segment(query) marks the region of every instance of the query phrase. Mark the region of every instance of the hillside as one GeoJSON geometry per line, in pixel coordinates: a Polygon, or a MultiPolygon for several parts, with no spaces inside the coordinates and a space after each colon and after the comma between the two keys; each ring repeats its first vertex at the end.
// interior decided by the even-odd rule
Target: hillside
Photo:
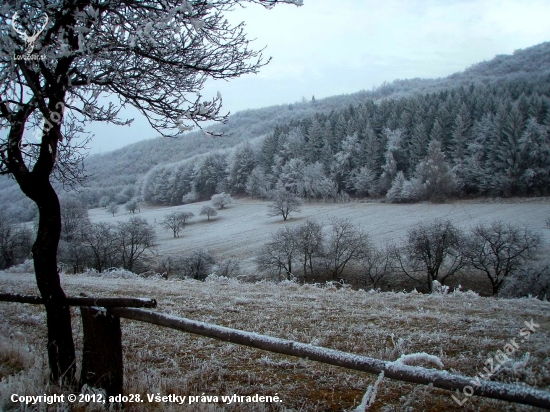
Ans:
{"type": "MultiPolygon", "coordinates": [[[[502,382],[517,382],[549,390],[548,343],[550,339],[550,303],[532,299],[515,300],[483,298],[469,292],[446,295],[430,295],[395,293],[376,293],[297,284],[264,282],[253,284],[240,283],[234,280],[212,279],[205,282],[102,278],[84,275],[72,276],[62,275],[62,283],[67,294],[75,296],[82,292],[99,297],[131,296],[157,298],[160,312],[391,361],[403,354],[425,352],[439,357],[447,370],[471,376],[483,371],[487,360],[514,338],[520,347],[492,379],[502,382]],[[541,326],[525,341],[520,343],[519,330],[530,320],[541,326]]],[[[200,405],[183,406],[166,403],[144,403],[131,405],[131,411],[209,411],[281,411],[298,410],[306,412],[349,411],[358,405],[368,386],[376,380],[376,376],[230,344],[137,322],[122,320],[125,375],[125,393],[139,393],[145,400],[147,393],[186,395],[279,395],[282,404],[258,405],[200,405]]],[[[0,302],[0,409],[10,409],[10,394],[31,395],[60,392],[56,388],[43,386],[47,373],[44,354],[46,332],[43,309],[39,306],[0,302]]],[[[473,396],[461,408],[451,399],[452,392],[383,379],[379,387],[376,401],[370,411],[533,411],[539,409],[473,396]]],[[[0,290],[13,293],[37,294],[34,276],[14,270],[0,273],[0,290]]],[[[78,352],[82,349],[80,315],[75,309],[73,321],[78,352]]],[[[420,363],[426,368],[434,365],[420,363]]]]}
{"type": "MultiPolygon", "coordinates": [[[[473,85],[480,87],[491,87],[505,84],[512,94],[519,88],[530,94],[534,83],[543,86],[541,104],[545,105],[549,98],[543,93],[550,69],[550,43],[545,43],[522,50],[518,50],[512,55],[499,55],[490,61],[478,63],[462,72],[440,79],[424,79],[396,80],[369,91],[361,91],[353,94],[330,97],[309,102],[300,102],[240,112],[230,116],[227,124],[211,126],[209,130],[225,133],[223,138],[206,137],[200,132],[189,133],[178,139],[157,138],[136,143],[110,153],[90,156],[85,163],[88,179],[86,185],[88,189],[81,190],[80,197],[91,206],[96,206],[101,197],[106,196],[120,203],[137,194],[141,190],[142,177],[154,167],[183,161],[197,155],[227,148],[268,135],[278,128],[307,128],[313,117],[331,116],[331,134],[338,115],[350,116],[345,111],[361,110],[361,106],[376,104],[377,110],[387,111],[404,99],[421,94],[444,92],[453,94],[463,86],[469,88],[473,85]]],[[[0,184],[10,193],[9,200],[0,200],[0,208],[9,210],[9,214],[28,221],[34,214],[34,209],[21,193],[12,189],[14,182],[1,177],[0,184]]],[[[433,113],[439,103],[435,107],[423,107],[424,114],[433,121],[433,113]]],[[[426,134],[433,126],[428,122],[426,134]]],[[[375,130],[378,135],[382,130],[375,130]]],[[[458,110],[458,102],[454,112],[458,110]]],[[[453,125],[445,125],[448,129],[453,125]]]]}

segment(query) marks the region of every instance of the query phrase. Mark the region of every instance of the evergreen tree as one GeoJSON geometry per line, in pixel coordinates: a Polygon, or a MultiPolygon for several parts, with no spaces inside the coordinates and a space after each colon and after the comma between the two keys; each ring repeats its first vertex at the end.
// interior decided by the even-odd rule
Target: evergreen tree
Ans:
{"type": "Polygon", "coordinates": [[[448,164],[445,160],[445,156],[443,151],[441,142],[437,140],[431,140],[428,149],[427,157],[416,167],[416,177],[422,186],[423,196],[428,199],[438,201],[444,200],[455,191],[455,183],[448,164]]]}
{"type": "Polygon", "coordinates": [[[420,160],[424,158],[426,154],[429,141],[425,126],[423,122],[418,122],[414,127],[409,145],[409,165],[408,170],[412,172],[420,161],[420,160]]]}

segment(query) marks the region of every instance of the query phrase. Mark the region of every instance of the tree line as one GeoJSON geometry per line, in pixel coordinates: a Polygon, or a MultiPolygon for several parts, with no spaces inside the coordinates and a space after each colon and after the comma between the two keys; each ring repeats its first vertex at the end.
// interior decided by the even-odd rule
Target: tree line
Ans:
{"type": "Polygon", "coordinates": [[[398,99],[387,99],[375,104],[373,100],[326,114],[321,113],[281,125],[264,138],[240,145],[234,149],[214,152],[177,163],[159,166],[151,170],[145,178],[142,191],[144,200],[157,204],[172,205],[207,199],[216,193],[246,194],[253,197],[267,197],[273,189],[284,189],[304,199],[336,199],[347,196],[386,196],[391,202],[406,202],[427,199],[439,201],[451,196],[487,196],[548,195],[550,188],[550,82],[548,77],[534,77],[507,80],[491,85],[478,84],[398,99]]]}
{"type": "Polygon", "coordinates": [[[359,286],[393,290],[396,279],[408,279],[418,290],[431,293],[435,284],[444,285],[451,280],[456,282],[466,276],[482,276],[488,280],[492,295],[498,295],[508,283],[513,283],[525,291],[525,285],[531,289],[526,292],[543,297],[550,289],[550,268],[547,262],[543,262],[543,267],[529,267],[530,263],[537,261],[542,239],[537,232],[498,221],[478,224],[468,231],[460,230],[448,220],[437,220],[421,223],[409,229],[405,238],[399,242],[391,242],[381,246],[375,245],[370,236],[347,219],[331,217],[325,226],[314,219],[293,227],[287,226],[275,232],[258,252],[257,261],[259,268],[279,278],[293,279],[306,283],[325,279],[349,283],[359,286]]]}

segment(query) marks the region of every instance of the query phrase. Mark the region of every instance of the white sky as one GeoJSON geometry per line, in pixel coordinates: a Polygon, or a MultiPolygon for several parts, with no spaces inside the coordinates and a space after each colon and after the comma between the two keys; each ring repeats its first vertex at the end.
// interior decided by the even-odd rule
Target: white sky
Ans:
{"type": "MultiPolygon", "coordinates": [[[[493,58],[496,54],[511,54],[514,50],[528,47],[550,40],[550,1],[546,0],[304,0],[304,7],[280,5],[269,11],[257,5],[250,5],[245,9],[237,9],[226,17],[232,22],[246,21],[246,31],[257,49],[267,45],[264,55],[273,61],[256,75],[248,75],[234,80],[209,83],[202,94],[211,98],[219,90],[223,97],[225,111],[235,112],[249,108],[256,108],[299,101],[303,96],[308,99],[355,92],[398,79],[443,77],[464,69],[475,63],[493,58]]],[[[135,118],[133,126],[93,125],[89,128],[95,135],[92,144],[92,153],[109,151],[136,141],[158,135],[138,113],[128,111],[128,116],[135,118]]]]}

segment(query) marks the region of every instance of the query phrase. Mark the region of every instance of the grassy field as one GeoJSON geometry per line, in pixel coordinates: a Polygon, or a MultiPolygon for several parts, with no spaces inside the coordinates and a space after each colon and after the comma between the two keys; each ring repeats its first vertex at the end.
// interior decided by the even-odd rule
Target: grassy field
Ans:
{"type": "MultiPolygon", "coordinates": [[[[441,204],[421,203],[417,204],[349,203],[305,203],[300,213],[292,214],[286,223],[281,217],[267,217],[268,202],[243,198],[237,200],[209,221],[203,216],[199,216],[200,210],[207,202],[171,207],[143,207],[138,215],[144,218],[156,228],[158,242],[157,251],[161,254],[170,255],[188,252],[198,249],[207,249],[216,257],[221,259],[232,257],[239,259],[243,272],[250,274],[257,272],[255,261],[256,253],[261,245],[268,240],[271,234],[285,225],[297,225],[309,218],[324,223],[331,215],[349,219],[368,233],[373,241],[380,245],[387,241],[399,241],[405,237],[408,229],[421,222],[432,220],[437,218],[450,220],[459,227],[466,230],[477,223],[499,220],[541,231],[547,250],[550,243],[550,229],[545,229],[545,219],[550,218],[550,199],[521,199],[514,202],[474,202],[460,201],[441,204]],[[160,223],[166,214],[179,210],[193,212],[195,216],[181,233],[180,238],[174,238],[171,231],[162,228],[160,223]]],[[[110,222],[125,221],[131,216],[127,213],[119,213],[114,217],[102,209],[92,209],[90,213],[91,221],[96,222],[103,221],[110,222]]]]}
{"type": "MultiPolygon", "coordinates": [[[[232,279],[212,279],[205,281],[144,279],[131,274],[126,279],[88,274],[62,276],[62,284],[69,295],[152,297],[158,299],[160,312],[387,360],[394,360],[403,354],[422,352],[438,356],[447,370],[473,376],[484,369],[484,362],[518,335],[525,322],[532,320],[541,326],[514,354],[493,379],[505,382],[520,382],[550,391],[550,303],[531,299],[508,300],[481,297],[472,292],[437,295],[386,292],[380,293],[323,286],[268,282],[245,283],[232,279]]],[[[368,386],[376,380],[376,376],[247,348],[123,319],[123,335],[126,393],[177,395],[278,395],[284,402],[275,404],[207,404],[184,406],[167,403],[147,403],[128,405],[126,410],[253,411],[350,411],[358,405],[368,386]]],[[[544,220],[550,216],[550,202],[546,199],[517,200],[513,202],[457,202],[445,204],[394,205],[377,203],[308,203],[286,223],[279,217],[267,217],[267,202],[239,198],[209,223],[199,212],[204,203],[168,208],[142,208],[140,215],[154,225],[157,232],[159,254],[178,254],[202,248],[207,249],[218,258],[237,257],[245,273],[256,273],[255,256],[257,249],[275,231],[285,225],[297,225],[309,217],[324,222],[332,215],[348,218],[368,232],[374,242],[398,241],[406,235],[407,229],[419,222],[446,217],[465,230],[477,223],[498,219],[541,231],[548,252],[550,229],[544,228],[544,220]],[[174,210],[192,211],[196,216],[177,240],[159,224],[163,216],[174,210]]],[[[1,302],[0,308],[0,411],[18,409],[8,400],[12,393],[33,395],[63,391],[47,384],[45,315],[41,307],[1,302]]],[[[474,397],[460,408],[446,391],[384,379],[380,385],[376,402],[370,410],[385,411],[526,411],[534,408],[474,397]]],[[[28,265],[0,273],[0,292],[38,294],[31,269],[28,265]]],[[[100,208],[90,212],[92,221],[126,221],[131,216],[121,213],[113,217],[100,208]]],[[[73,308],[73,323],[78,351],[82,342],[79,312],[73,308]]],[[[94,409],[82,406],[72,410],[94,409]]]]}
{"type": "MultiPolygon", "coordinates": [[[[517,351],[495,379],[507,382],[520,382],[550,390],[550,303],[531,299],[506,300],[480,297],[470,292],[447,295],[430,295],[395,293],[378,293],[283,283],[262,282],[253,284],[224,279],[209,280],[205,282],[144,279],[113,279],[79,275],[62,275],[62,284],[69,295],[78,295],[81,291],[93,296],[130,296],[158,298],[160,312],[393,361],[404,353],[426,352],[440,357],[445,369],[472,376],[483,369],[485,361],[518,335],[525,322],[532,319],[541,326],[517,351]]],[[[283,402],[276,404],[215,404],[183,406],[165,403],[145,403],[130,406],[125,410],[286,411],[349,411],[358,405],[368,385],[376,381],[376,376],[239,346],[132,321],[122,321],[125,371],[125,389],[127,393],[175,395],[279,395],[283,402]]],[[[9,396],[13,393],[26,394],[59,393],[59,389],[46,386],[44,313],[39,306],[0,302],[0,409],[10,410],[9,396]]],[[[385,411],[519,411],[537,409],[473,397],[461,408],[452,400],[450,392],[384,379],[380,385],[377,400],[370,410],[385,411]]],[[[33,275],[17,272],[0,272],[0,291],[37,294],[33,275]]],[[[73,308],[76,342],[79,349],[82,341],[78,311],[73,308]]]]}

